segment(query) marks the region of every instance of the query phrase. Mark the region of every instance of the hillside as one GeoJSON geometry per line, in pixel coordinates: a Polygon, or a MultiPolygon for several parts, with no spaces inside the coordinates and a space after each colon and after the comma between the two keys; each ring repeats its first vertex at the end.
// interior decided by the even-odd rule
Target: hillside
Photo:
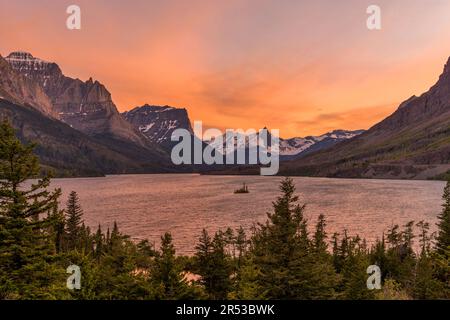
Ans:
{"type": "Polygon", "coordinates": [[[282,165],[280,173],[290,175],[304,175],[338,177],[377,178],[398,178],[419,179],[442,178],[450,168],[450,58],[436,84],[419,97],[413,96],[402,103],[394,113],[362,134],[351,139],[337,144],[329,149],[313,153],[301,159],[288,162],[282,165]]]}
{"type": "Polygon", "coordinates": [[[7,120],[11,122],[19,138],[23,141],[36,143],[36,152],[44,166],[55,171],[58,176],[84,176],[126,173],[161,172],[171,171],[167,163],[151,163],[147,159],[154,154],[150,151],[146,154],[145,149],[139,148],[133,151],[128,145],[125,153],[120,146],[114,146],[114,140],[97,140],[84,134],[57,120],[47,117],[40,112],[30,107],[22,106],[0,99],[0,120],[7,120]]]}

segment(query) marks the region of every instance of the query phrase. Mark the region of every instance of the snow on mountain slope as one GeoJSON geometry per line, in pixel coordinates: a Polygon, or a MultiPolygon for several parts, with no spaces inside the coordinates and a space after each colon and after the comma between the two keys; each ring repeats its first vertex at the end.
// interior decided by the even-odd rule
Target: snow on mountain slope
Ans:
{"type": "MultiPolygon", "coordinates": [[[[364,132],[364,130],[349,131],[345,130],[335,130],[319,136],[296,137],[288,139],[284,139],[280,138],[280,147],[279,145],[280,156],[285,160],[296,158],[308,153],[330,147],[338,142],[350,139],[364,132]]],[[[245,140],[242,134],[238,134],[233,137],[227,139],[225,133],[222,137],[224,153],[229,153],[230,151],[226,149],[227,141],[234,138],[234,150],[248,147],[248,136],[245,140]]],[[[217,143],[217,140],[214,142],[215,138],[207,142],[209,143],[217,143]]]]}
{"type": "Polygon", "coordinates": [[[313,149],[316,151],[335,144],[341,141],[350,139],[364,132],[364,130],[349,131],[345,130],[335,130],[319,136],[308,136],[303,138],[299,137],[288,139],[280,139],[280,156],[297,156],[313,149]]]}
{"type": "Polygon", "coordinates": [[[171,138],[172,133],[175,129],[182,128],[187,130],[192,133],[193,133],[190,121],[186,109],[170,107],[168,106],[153,106],[148,104],[141,107],[137,107],[129,111],[122,113],[123,117],[142,133],[151,141],[157,143],[164,147],[169,148],[173,145],[171,138]]]}
{"type": "Polygon", "coordinates": [[[103,84],[90,78],[89,80],[84,82],[64,75],[57,63],[45,61],[34,56],[30,53],[20,51],[9,53],[5,59],[13,70],[32,83],[38,86],[44,90],[46,97],[50,98],[51,109],[56,115],[58,119],[66,123],[75,129],[91,136],[105,136],[117,138],[126,141],[130,141],[141,146],[146,146],[147,141],[143,136],[121,117],[113,101],[110,93],[103,84]]]}

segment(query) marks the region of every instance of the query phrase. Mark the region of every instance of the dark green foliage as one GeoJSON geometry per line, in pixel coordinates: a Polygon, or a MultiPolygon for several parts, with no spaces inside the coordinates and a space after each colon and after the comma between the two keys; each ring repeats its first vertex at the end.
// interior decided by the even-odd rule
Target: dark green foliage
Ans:
{"type": "Polygon", "coordinates": [[[63,274],[64,270],[59,269],[52,262],[56,250],[54,240],[55,235],[52,226],[56,224],[57,214],[48,214],[57,212],[58,199],[61,193],[58,189],[52,192],[47,190],[50,181],[47,177],[29,184],[25,183],[28,179],[36,177],[39,172],[39,166],[37,158],[33,154],[33,145],[22,145],[14,135],[13,129],[6,123],[1,123],[0,128],[0,298],[53,298],[60,297],[59,286],[55,281],[63,274]]]}
{"type": "Polygon", "coordinates": [[[438,217],[438,229],[439,227],[438,234],[436,240],[436,246],[438,254],[444,254],[446,250],[450,247],[450,181],[448,181],[446,186],[444,189],[443,198],[444,202],[442,211],[438,217]]]}
{"type": "Polygon", "coordinates": [[[156,255],[154,266],[151,279],[158,292],[157,294],[157,298],[162,299],[183,299],[192,298],[192,293],[186,280],[183,278],[181,265],[177,261],[175,254],[175,249],[172,243],[172,237],[169,232],[161,237],[161,246],[160,251],[156,255]]]}
{"type": "Polygon", "coordinates": [[[339,297],[345,299],[349,299],[353,300],[358,299],[370,299],[374,298],[374,292],[367,289],[367,282],[368,274],[366,273],[367,269],[371,264],[369,258],[367,250],[358,236],[350,238],[345,234],[342,240],[340,252],[343,263],[341,273],[342,278],[339,290],[339,297]]]}
{"type": "Polygon", "coordinates": [[[67,203],[66,210],[66,231],[65,244],[69,250],[80,248],[80,236],[82,225],[82,218],[83,212],[79,203],[79,199],[77,193],[74,191],[72,191],[69,196],[67,203]]]}
{"type": "MultiPolygon", "coordinates": [[[[207,294],[210,299],[226,299],[231,288],[231,273],[232,271],[231,258],[225,249],[227,244],[226,235],[220,232],[216,233],[213,239],[211,239],[206,230],[203,230],[196,249],[196,259],[194,269],[197,274],[201,276],[200,282],[204,287],[207,294]]],[[[230,236],[228,241],[231,241],[230,236]]]]}
{"type": "Polygon", "coordinates": [[[0,100],[0,119],[11,119],[13,127],[17,129],[17,135],[21,141],[34,141],[38,143],[34,151],[38,156],[45,169],[51,168],[58,176],[102,176],[106,174],[133,173],[143,173],[164,172],[170,168],[165,168],[164,163],[169,163],[169,156],[155,144],[144,146],[116,138],[111,135],[97,135],[93,137],[86,135],[62,122],[47,116],[32,108],[14,104],[5,100],[0,100]]]}
{"type": "Polygon", "coordinates": [[[332,260],[326,250],[327,246],[326,242],[325,223],[323,216],[319,217],[317,228],[313,240],[308,237],[307,222],[303,215],[305,207],[298,204],[298,198],[295,194],[295,188],[292,180],[288,178],[282,182],[280,187],[282,194],[273,205],[274,212],[268,214],[268,223],[259,226],[252,240],[252,248],[253,260],[259,271],[257,279],[259,287],[263,289],[263,297],[271,299],[310,299],[333,298],[337,278],[332,264],[332,260]]]}
{"type": "Polygon", "coordinates": [[[281,194],[273,204],[273,212],[268,214],[268,222],[253,227],[248,237],[243,228],[216,232],[212,238],[203,230],[193,257],[177,256],[171,234],[167,233],[162,237],[159,251],[145,239],[137,243],[121,233],[116,223],[104,233],[100,224],[94,234],[83,222],[83,212],[76,192],[70,194],[65,211],[58,209],[61,190],[48,191],[50,177],[32,181],[40,172],[39,164],[33,153],[33,146],[21,144],[8,124],[0,124],[0,299],[283,299],[450,299],[450,248],[449,239],[450,183],[445,187],[443,209],[439,216],[437,239],[429,234],[429,224],[423,221],[416,224],[410,222],[402,227],[394,224],[370,249],[362,238],[349,236],[345,230],[341,236],[334,234],[329,240],[326,230],[325,215],[320,215],[312,232],[304,216],[305,206],[299,204],[293,181],[287,177],[280,185],[281,194]],[[382,270],[382,290],[367,290],[367,267],[374,264],[382,270]],[[74,264],[81,268],[81,289],[71,290],[66,288],[66,268],[74,264]],[[414,240],[417,235],[420,250],[416,254],[414,240]]]}

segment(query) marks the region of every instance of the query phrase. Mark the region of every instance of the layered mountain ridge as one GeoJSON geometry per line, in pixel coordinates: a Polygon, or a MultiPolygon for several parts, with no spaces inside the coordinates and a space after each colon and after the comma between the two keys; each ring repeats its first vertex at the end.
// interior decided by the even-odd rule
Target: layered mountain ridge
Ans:
{"type": "Polygon", "coordinates": [[[362,134],[352,139],[340,143],[326,150],[317,152],[298,160],[287,163],[282,168],[282,173],[287,174],[312,175],[337,177],[380,178],[399,178],[418,179],[441,178],[446,175],[450,167],[450,58],[449,58],[437,82],[429,90],[418,97],[414,96],[402,103],[394,113],[362,134]]]}
{"type": "Polygon", "coordinates": [[[156,106],[146,104],[146,105],[132,109],[132,110],[122,113],[123,117],[152,142],[160,145],[167,150],[171,149],[173,143],[171,140],[171,136],[174,130],[179,129],[186,129],[193,135],[193,131],[187,110],[184,108],[178,108],[167,106],[156,106]]]}
{"type": "Polygon", "coordinates": [[[50,99],[57,118],[78,130],[91,136],[107,134],[120,139],[130,140],[141,145],[145,145],[145,138],[121,117],[115,105],[112,100],[110,93],[103,84],[91,78],[85,82],[65,76],[62,72],[59,66],[55,63],[49,62],[33,57],[30,53],[20,52],[13,52],[4,59],[12,66],[12,68],[33,82],[39,84],[50,99]]]}
{"type": "MultiPolygon", "coordinates": [[[[322,150],[330,147],[338,143],[352,138],[364,132],[364,130],[356,130],[352,131],[344,130],[333,130],[333,131],[317,136],[296,137],[288,139],[279,138],[279,152],[280,160],[290,160],[299,158],[312,152],[322,150]]],[[[241,133],[235,133],[231,144],[234,146],[233,152],[240,149],[249,149],[249,137],[241,133]]],[[[226,134],[224,134],[222,136],[223,149],[226,154],[231,152],[225,148],[230,141],[226,134]]],[[[209,143],[217,143],[216,139],[212,139],[209,143]]],[[[268,130],[270,140],[272,139],[270,130],[268,130]]]]}
{"type": "Polygon", "coordinates": [[[56,113],[53,107],[50,99],[40,85],[20,72],[15,70],[7,60],[5,60],[0,54],[0,97],[21,105],[28,105],[51,117],[56,117],[56,113]]]}
{"type": "Polygon", "coordinates": [[[292,159],[300,157],[310,153],[328,148],[342,141],[354,138],[356,136],[361,134],[366,130],[355,130],[351,131],[347,130],[334,130],[318,136],[296,137],[288,139],[280,139],[280,155],[284,157],[284,159],[292,159]]]}
{"type": "Polygon", "coordinates": [[[13,52],[5,58],[0,57],[0,118],[6,118],[13,123],[18,134],[23,140],[36,142],[40,147],[37,151],[43,163],[58,170],[63,168],[64,174],[83,175],[87,172],[96,172],[97,174],[124,173],[164,172],[173,170],[168,154],[158,145],[151,142],[121,116],[112,100],[111,95],[104,85],[91,79],[85,82],[65,76],[57,64],[37,58],[26,52],[13,52]],[[81,161],[73,161],[72,157],[86,158],[77,152],[88,152],[87,158],[97,162],[90,167],[80,167],[81,161]],[[68,141],[66,135],[73,137],[75,141],[70,141],[69,145],[78,146],[80,150],[67,146],[68,141]],[[33,121],[33,109],[37,111],[34,118],[39,118],[43,121],[33,121]],[[50,125],[56,130],[50,130],[43,125],[50,125]],[[74,134],[73,130],[82,134],[74,134]],[[66,159],[65,163],[60,159],[66,159]],[[47,153],[51,149],[51,154],[47,153]]]}
{"type": "MultiPolygon", "coordinates": [[[[123,113],[119,113],[107,88],[101,83],[92,79],[84,81],[66,76],[58,65],[35,57],[29,53],[17,51],[4,58],[0,55],[0,119],[7,118],[13,123],[21,140],[38,142],[38,154],[46,166],[62,170],[66,175],[89,174],[167,172],[196,170],[207,171],[212,168],[182,168],[173,166],[169,156],[173,144],[170,138],[174,130],[180,128],[188,130],[196,138],[193,134],[190,120],[186,109],[167,106],[144,105],[123,113]]],[[[363,178],[393,178],[422,179],[450,177],[450,57],[436,84],[420,96],[413,96],[401,103],[394,113],[368,130],[358,130],[354,131],[336,130],[320,136],[297,137],[289,139],[280,139],[280,156],[283,161],[279,174],[363,178]]],[[[240,174],[251,173],[252,167],[237,170],[240,174]]],[[[230,169],[215,166],[214,170],[230,169]]]]}

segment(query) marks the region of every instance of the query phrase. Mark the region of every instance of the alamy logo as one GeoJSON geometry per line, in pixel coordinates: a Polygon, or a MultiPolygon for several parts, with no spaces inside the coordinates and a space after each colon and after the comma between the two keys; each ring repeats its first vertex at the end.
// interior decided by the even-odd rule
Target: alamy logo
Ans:
{"type": "Polygon", "coordinates": [[[66,284],[68,289],[72,290],[77,289],[77,290],[81,289],[81,271],[79,266],[75,265],[71,265],[67,268],[66,272],[70,274],[72,274],[67,278],[67,282],[66,284]]]}
{"type": "Polygon", "coordinates": [[[226,165],[262,165],[260,171],[261,175],[274,175],[278,173],[279,167],[279,130],[272,129],[270,132],[266,129],[262,129],[258,131],[251,129],[245,131],[241,129],[227,129],[225,134],[218,129],[209,129],[203,132],[202,121],[194,121],[194,136],[187,129],[177,129],[172,132],[171,140],[178,142],[172,149],[171,156],[172,162],[176,165],[187,164],[226,165]],[[211,138],[209,143],[205,143],[207,137],[211,138]]]}
{"type": "Polygon", "coordinates": [[[371,5],[367,8],[366,13],[370,15],[367,19],[366,24],[368,29],[371,30],[381,30],[381,8],[377,5],[371,5]]]}
{"type": "Polygon", "coordinates": [[[81,28],[81,9],[79,6],[75,5],[69,5],[71,6],[67,7],[66,12],[69,16],[66,21],[66,27],[70,30],[80,30],[81,28]]]}
{"type": "Polygon", "coordinates": [[[367,288],[370,290],[378,289],[377,290],[381,289],[381,271],[378,265],[370,265],[367,269],[367,274],[371,274],[367,280],[367,288]]]}

